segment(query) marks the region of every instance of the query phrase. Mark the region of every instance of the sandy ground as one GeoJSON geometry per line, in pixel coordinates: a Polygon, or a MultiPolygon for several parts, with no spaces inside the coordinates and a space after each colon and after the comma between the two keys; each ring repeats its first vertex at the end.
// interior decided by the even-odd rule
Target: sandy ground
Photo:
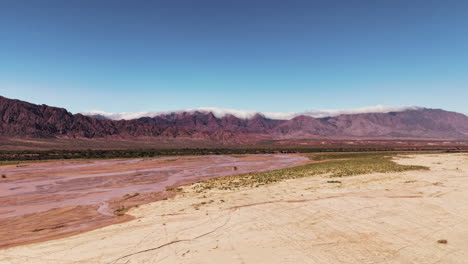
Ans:
{"type": "Polygon", "coordinates": [[[171,199],[143,205],[129,211],[136,219],[74,236],[41,243],[16,247],[0,251],[0,264],[45,263],[269,263],[467,263],[468,257],[468,154],[428,154],[399,159],[399,163],[429,166],[431,170],[383,174],[373,174],[334,179],[342,183],[327,183],[331,180],[326,176],[290,180],[257,188],[234,191],[220,191],[212,190],[197,194],[191,186],[185,187],[183,193],[171,199]],[[437,243],[445,239],[448,243],[437,243]]]}
{"type": "Polygon", "coordinates": [[[309,160],[299,155],[278,155],[236,155],[190,156],[143,159],[131,159],[59,161],[0,166],[0,174],[6,177],[0,179],[0,249],[3,248],[65,236],[115,223],[120,223],[131,219],[131,217],[118,215],[114,212],[124,212],[130,207],[167,198],[175,195],[168,188],[183,184],[193,183],[202,180],[229,175],[297,166],[309,160]]]}

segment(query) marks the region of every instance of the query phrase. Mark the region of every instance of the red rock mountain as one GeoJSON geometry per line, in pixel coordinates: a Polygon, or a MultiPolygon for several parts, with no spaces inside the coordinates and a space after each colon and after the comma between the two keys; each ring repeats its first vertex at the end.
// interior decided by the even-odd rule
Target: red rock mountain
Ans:
{"type": "Polygon", "coordinates": [[[5,98],[0,96],[0,136],[7,137],[50,138],[136,138],[149,137],[195,139],[206,139],[215,141],[243,143],[264,139],[338,138],[355,139],[361,138],[374,139],[413,139],[468,140],[468,117],[462,114],[436,109],[423,108],[418,110],[410,110],[399,112],[355,114],[324,118],[315,118],[308,116],[298,116],[290,120],[273,120],[258,114],[250,119],[241,119],[231,115],[218,118],[211,113],[199,112],[188,112],[167,114],[154,117],[148,117],[131,120],[109,120],[101,116],[85,116],[81,114],[73,114],[62,108],[52,107],[45,105],[37,105],[22,101],[5,98]]]}

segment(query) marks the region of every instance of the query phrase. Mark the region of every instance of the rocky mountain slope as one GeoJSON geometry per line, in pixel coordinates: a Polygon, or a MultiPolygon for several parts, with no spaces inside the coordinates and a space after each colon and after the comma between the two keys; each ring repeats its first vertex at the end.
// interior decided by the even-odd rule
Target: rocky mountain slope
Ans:
{"type": "Polygon", "coordinates": [[[259,114],[249,119],[242,119],[232,115],[227,115],[219,118],[210,112],[187,112],[167,114],[154,117],[148,117],[130,120],[111,120],[98,116],[85,116],[81,114],[72,114],[65,109],[43,105],[37,105],[22,101],[5,98],[0,96],[0,136],[7,137],[48,138],[143,138],[147,137],[195,139],[200,139],[227,142],[245,143],[263,139],[329,138],[336,138],[357,139],[361,138],[410,139],[432,139],[449,140],[453,139],[462,140],[468,139],[468,117],[462,114],[436,109],[423,108],[416,110],[409,110],[400,112],[353,114],[324,118],[315,118],[308,116],[298,116],[290,120],[279,120],[269,119],[259,114]]]}

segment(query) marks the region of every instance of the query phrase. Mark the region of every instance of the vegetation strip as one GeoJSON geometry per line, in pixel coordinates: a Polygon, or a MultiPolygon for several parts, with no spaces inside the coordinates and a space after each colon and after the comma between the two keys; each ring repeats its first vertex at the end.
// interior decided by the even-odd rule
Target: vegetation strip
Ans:
{"type": "MultiPolygon", "coordinates": [[[[401,153],[326,153],[322,154],[303,154],[315,162],[296,167],[258,173],[251,173],[212,179],[202,182],[197,183],[194,187],[197,192],[202,192],[210,189],[231,190],[246,187],[257,187],[287,179],[292,179],[320,175],[329,175],[329,177],[342,177],[372,173],[380,173],[399,172],[411,170],[428,170],[428,168],[423,166],[403,165],[395,163],[392,159],[401,153]]],[[[338,183],[340,181],[329,181],[338,183]]]]}
{"type": "MultiPolygon", "coordinates": [[[[116,150],[58,150],[36,151],[0,151],[0,165],[5,165],[18,164],[22,161],[36,161],[55,160],[78,159],[99,159],[122,158],[147,158],[165,156],[202,155],[228,155],[251,154],[267,154],[290,153],[319,153],[342,152],[373,152],[377,151],[381,152],[386,151],[424,151],[424,148],[404,148],[384,147],[357,147],[353,148],[349,147],[343,148],[333,147],[311,148],[241,148],[237,149],[233,148],[217,149],[200,148],[172,149],[150,149],[116,150]]],[[[435,149],[425,149],[428,151],[444,151],[448,152],[451,150],[433,148],[435,149]]]]}

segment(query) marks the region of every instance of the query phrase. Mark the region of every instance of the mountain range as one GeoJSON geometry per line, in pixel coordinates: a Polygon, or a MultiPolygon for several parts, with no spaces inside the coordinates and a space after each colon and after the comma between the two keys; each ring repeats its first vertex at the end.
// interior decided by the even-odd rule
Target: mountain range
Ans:
{"type": "Polygon", "coordinates": [[[0,136],[10,138],[76,138],[99,139],[159,138],[182,139],[201,139],[224,143],[249,144],[256,141],[270,139],[274,140],[295,139],[373,139],[400,140],[404,139],[431,140],[468,140],[468,117],[462,114],[439,109],[419,108],[397,112],[379,113],[345,114],[331,117],[318,118],[302,115],[286,120],[270,119],[258,113],[250,118],[240,118],[228,114],[217,118],[213,113],[197,111],[172,113],[129,120],[111,120],[99,115],[89,116],[81,114],[73,114],[62,108],[34,104],[0,96],[0,136]]]}

